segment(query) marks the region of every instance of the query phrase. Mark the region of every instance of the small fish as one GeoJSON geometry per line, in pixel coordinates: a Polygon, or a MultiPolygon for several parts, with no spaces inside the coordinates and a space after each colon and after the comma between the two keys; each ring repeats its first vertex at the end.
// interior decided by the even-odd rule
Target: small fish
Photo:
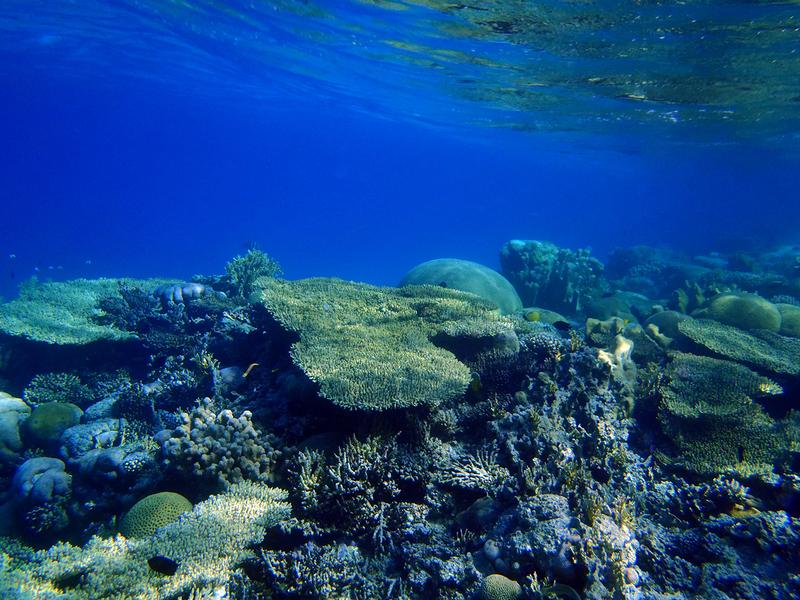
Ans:
{"type": "Polygon", "coordinates": [[[87,265],[91,265],[92,263],[93,262],[89,259],[88,259],[84,261],[84,264],[87,265]]]}
{"type": "Polygon", "coordinates": [[[36,272],[40,272],[40,269],[37,265],[35,268],[34,266],[34,271],[36,272]]]}
{"type": "Polygon", "coordinates": [[[54,270],[54,266],[50,265],[46,268],[51,271],[54,270]]]}
{"type": "Polygon", "coordinates": [[[152,570],[167,576],[171,576],[175,574],[179,565],[176,561],[164,556],[158,555],[148,559],[148,565],[152,570]]]}
{"type": "Polygon", "coordinates": [[[572,329],[572,328],[571,324],[567,322],[562,320],[559,320],[552,323],[552,326],[556,328],[557,330],[562,331],[568,331],[572,329]]]}
{"type": "Polygon", "coordinates": [[[14,253],[8,255],[9,260],[10,259],[14,259],[16,258],[16,254],[12,254],[14,253]]]}

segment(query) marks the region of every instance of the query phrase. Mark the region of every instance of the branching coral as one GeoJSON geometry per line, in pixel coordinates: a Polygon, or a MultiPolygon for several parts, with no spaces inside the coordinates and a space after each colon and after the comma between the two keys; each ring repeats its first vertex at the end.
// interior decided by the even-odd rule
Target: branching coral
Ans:
{"type": "Polygon", "coordinates": [[[212,399],[206,397],[189,413],[182,413],[183,424],[174,430],[169,437],[160,434],[163,454],[167,463],[184,473],[213,481],[224,486],[244,480],[270,480],[278,455],[271,442],[271,437],[258,431],[252,421],[252,414],[245,410],[237,419],[229,409],[216,412],[212,399]]]}
{"type": "Polygon", "coordinates": [[[276,261],[265,253],[257,249],[249,249],[245,255],[235,257],[226,266],[226,276],[234,297],[241,301],[248,301],[255,289],[255,281],[261,277],[279,277],[282,273],[282,269],[276,261]]]}
{"type": "Polygon", "coordinates": [[[66,402],[85,407],[92,403],[95,399],[95,395],[90,387],[82,383],[80,378],[76,374],[56,372],[58,373],[44,373],[35,375],[23,392],[23,397],[30,406],[51,402],[66,402]]]}

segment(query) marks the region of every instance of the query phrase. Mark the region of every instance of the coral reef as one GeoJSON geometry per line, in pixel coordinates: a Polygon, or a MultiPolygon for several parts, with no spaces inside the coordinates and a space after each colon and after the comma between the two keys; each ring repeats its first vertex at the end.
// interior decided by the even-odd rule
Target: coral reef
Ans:
{"type": "Polygon", "coordinates": [[[529,599],[791,598],[800,596],[800,409],[800,347],[792,325],[800,291],[794,253],[708,253],[692,257],[646,248],[616,251],[605,271],[585,252],[569,252],[546,243],[513,241],[505,249],[528,266],[518,272],[541,306],[502,316],[493,302],[448,284],[384,288],[332,279],[280,280],[273,260],[258,251],[234,259],[222,276],[195,276],[192,284],[125,280],[28,285],[30,298],[39,294],[68,313],[79,328],[69,343],[45,320],[52,344],[5,332],[4,388],[25,398],[0,393],[0,526],[0,566],[0,596],[47,598],[176,598],[529,599]],[[68,418],[41,425],[48,413],[70,404],[68,418]],[[72,292],[92,297],[72,302],[72,292]]]}

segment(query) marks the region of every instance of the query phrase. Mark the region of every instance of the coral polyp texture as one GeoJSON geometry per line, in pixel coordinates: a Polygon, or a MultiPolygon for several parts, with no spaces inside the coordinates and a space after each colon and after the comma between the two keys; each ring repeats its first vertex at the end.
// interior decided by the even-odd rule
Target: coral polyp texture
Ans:
{"type": "Polygon", "coordinates": [[[464,292],[433,286],[410,286],[402,288],[385,288],[333,279],[309,279],[293,282],[262,278],[258,283],[261,300],[274,319],[300,338],[293,344],[291,354],[294,361],[320,388],[321,395],[345,409],[378,410],[437,404],[463,394],[471,379],[470,370],[452,353],[431,341],[438,335],[469,338],[479,340],[513,332],[511,324],[498,315],[493,305],[464,292]]]}
{"type": "Polygon", "coordinates": [[[142,538],[152,536],[157,529],[178,519],[180,515],[192,509],[192,503],[182,495],[172,492],[161,492],[144,497],[132,506],[120,523],[120,532],[128,538],[142,538]]]}

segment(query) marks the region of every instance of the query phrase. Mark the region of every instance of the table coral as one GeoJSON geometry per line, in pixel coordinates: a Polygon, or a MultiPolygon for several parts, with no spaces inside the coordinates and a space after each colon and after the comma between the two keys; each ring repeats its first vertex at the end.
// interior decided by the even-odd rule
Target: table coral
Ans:
{"type": "Polygon", "coordinates": [[[492,306],[470,294],[433,286],[411,286],[404,288],[384,288],[332,279],[310,279],[292,282],[264,278],[259,281],[261,299],[269,312],[281,325],[298,336],[291,350],[293,360],[320,388],[321,396],[344,408],[376,411],[422,405],[434,405],[463,394],[471,380],[470,370],[450,352],[430,341],[438,334],[444,334],[441,343],[496,339],[504,333],[514,333],[511,325],[496,313],[492,306]]]}

